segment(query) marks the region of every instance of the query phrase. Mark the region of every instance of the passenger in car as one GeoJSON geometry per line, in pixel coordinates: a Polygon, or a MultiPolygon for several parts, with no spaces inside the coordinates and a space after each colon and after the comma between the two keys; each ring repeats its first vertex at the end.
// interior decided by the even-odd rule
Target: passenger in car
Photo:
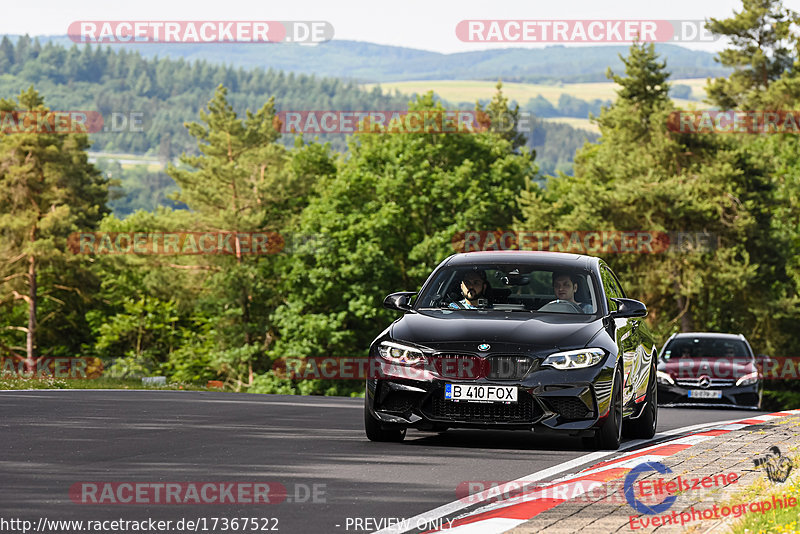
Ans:
{"type": "Polygon", "coordinates": [[[575,298],[575,294],[578,290],[578,285],[580,280],[577,275],[561,272],[554,272],[552,278],[553,287],[554,293],[557,299],[567,301],[577,305],[586,313],[592,313],[593,309],[591,304],[578,302],[575,298]]]}

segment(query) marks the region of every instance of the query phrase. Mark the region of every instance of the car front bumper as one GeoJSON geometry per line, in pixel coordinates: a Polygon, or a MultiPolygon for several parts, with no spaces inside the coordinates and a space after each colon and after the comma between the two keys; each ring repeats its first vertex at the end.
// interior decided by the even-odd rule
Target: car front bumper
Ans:
{"type": "Polygon", "coordinates": [[[385,423],[428,429],[447,427],[522,429],[540,428],[580,435],[597,427],[608,416],[615,361],[608,356],[602,363],[587,369],[560,370],[540,367],[518,380],[497,380],[478,378],[470,380],[450,379],[430,373],[419,379],[409,378],[408,373],[399,372],[392,376],[392,366],[384,366],[380,378],[368,378],[366,391],[368,404],[373,415],[385,423]],[[488,402],[484,403],[446,400],[444,394],[445,384],[473,384],[518,387],[518,399],[516,403],[488,402]]]}
{"type": "Polygon", "coordinates": [[[704,406],[757,408],[760,404],[761,396],[761,384],[754,384],[743,386],[712,387],[708,390],[717,390],[721,392],[720,398],[695,398],[689,396],[690,390],[701,390],[703,389],[658,383],[658,399],[659,405],[670,406],[704,406]]]}

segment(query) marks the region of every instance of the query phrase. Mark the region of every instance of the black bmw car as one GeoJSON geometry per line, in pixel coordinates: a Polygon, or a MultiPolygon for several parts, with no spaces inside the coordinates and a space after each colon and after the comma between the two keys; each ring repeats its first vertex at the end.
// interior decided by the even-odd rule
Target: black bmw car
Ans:
{"type": "Polygon", "coordinates": [[[375,338],[370,349],[370,368],[365,397],[365,431],[372,441],[402,441],[408,428],[442,431],[452,427],[509,429],[562,432],[590,439],[594,447],[618,449],[623,432],[631,437],[652,438],[657,425],[656,346],[643,319],[648,310],[640,301],[628,299],[617,277],[600,258],[551,252],[504,251],[459,253],[444,260],[425,281],[419,293],[405,292],[389,294],[383,305],[406,313],[375,338]]]}

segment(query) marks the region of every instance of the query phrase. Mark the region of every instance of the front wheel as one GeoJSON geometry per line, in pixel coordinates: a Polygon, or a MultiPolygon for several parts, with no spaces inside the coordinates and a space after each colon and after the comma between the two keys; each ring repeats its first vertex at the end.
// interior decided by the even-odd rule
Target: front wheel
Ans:
{"type": "Polygon", "coordinates": [[[367,399],[365,396],[364,411],[365,432],[369,440],[379,442],[402,442],[406,433],[406,428],[402,427],[386,427],[372,415],[367,404],[367,399]]]}
{"type": "Polygon", "coordinates": [[[630,437],[644,439],[650,439],[655,435],[657,424],[657,390],[655,366],[651,370],[645,401],[647,404],[642,414],[636,419],[629,422],[625,427],[625,434],[630,437]]]}
{"type": "Polygon", "coordinates": [[[598,430],[596,436],[596,441],[597,445],[600,449],[617,450],[620,446],[622,434],[622,419],[623,405],[622,386],[623,388],[621,370],[617,368],[614,374],[611,402],[608,415],[605,421],[598,430]]]}

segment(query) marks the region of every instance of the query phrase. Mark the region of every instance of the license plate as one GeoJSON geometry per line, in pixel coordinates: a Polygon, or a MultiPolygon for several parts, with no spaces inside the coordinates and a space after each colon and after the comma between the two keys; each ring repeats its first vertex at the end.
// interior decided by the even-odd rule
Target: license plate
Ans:
{"type": "Polygon", "coordinates": [[[721,399],[723,393],[719,390],[689,390],[688,395],[691,398],[721,399]]]}
{"type": "Polygon", "coordinates": [[[518,394],[518,388],[510,386],[477,385],[455,384],[445,384],[445,400],[476,402],[517,402],[518,394]]]}

